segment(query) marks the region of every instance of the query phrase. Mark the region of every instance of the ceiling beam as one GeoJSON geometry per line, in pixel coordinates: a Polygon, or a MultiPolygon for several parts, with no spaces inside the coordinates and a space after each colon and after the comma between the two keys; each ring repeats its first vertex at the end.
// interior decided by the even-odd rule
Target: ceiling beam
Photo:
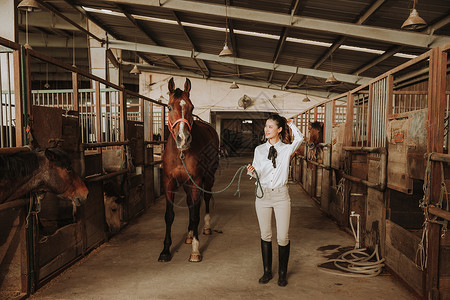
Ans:
{"type": "Polygon", "coordinates": [[[373,60],[366,64],[359,67],[359,68],[352,72],[353,75],[358,75],[362,73],[376,65],[397,53],[404,47],[401,46],[395,46],[385,51],[385,53],[377,57],[373,60]]]}
{"type": "MultiPolygon", "coordinates": [[[[125,6],[121,4],[115,4],[118,8],[135,27],[147,36],[147,37],[153,44],[158,45],[160,44],[156,42],[152,36],[136,19],[130,14],[125,6]]],[[[178,63],[171,57],[167,55],[168,59],[179,69],[181,69],[178,63]]]]}
{"type": "MultiPolygon", "coordinates": [[[[232,43],[232,47],[233,55],[236,57],[240,57],[239,52],[239,50],[235,33],[234,32],[234,24],[232,19],[228,19],[227,17],[228,21],[228,25],[231,43],[232,43]]],[[[236,65],[236,73],[238,78],[240,78],[241,74],[239,65],[236,65]]],[[[233,0],[229,0],[228,6],[232,6],[233,4],[233,0]]],[[[225,0],[226,5],[228,0],[225,0]]]]}
{"type": "MultiPolygon", "coordinates": [[[[338,40],[333,43],[328,49],[314,64],[312,68],[314,69],[318,69],[336,50],[347,40],[347,36],[340,36],[338,40]]],[[[364,23],[386,0],[378,0],[372,4],[361,16],[356,22],[356,24],[360,25],[364,23]]],[[[303,77],[297,84],[297,86],[301,86],[302,85],[306,82],[307,78],[303,77]]]]}
{"type": "MultiPolygon", "coordinates": [[[[277,64],[270,63],[253,60],[234,57],[220,57],[216,54],[212,54],[178,49],[166,47],[135,43],[131,43],[126,41],[112,40],[109,44],[111,48],[133,51],[137,51],[158,54],[164,54],[185,57],[203,59],[208,61],[212,61],[234,65],[234,64],[268,70],[273,70],[283,72],[312,76],[322,78],[328,78],[329,72],[300,67],[277,64]]],[[[340,81],[356,84],[364,84],[373,78],[371,78],[340,73],[333,73],[340,81]]]]}
{"type": "MultiPolygon", "coordinates": [[[[288,35],[289,29],[288,27],[283,27],[278,42],[277,47],[274,54],[273,61],[274,64],[277,63],[279,57],[284,47],[286,39],[288,35]]],[[[299,1],[300,0],[293,0],[292,5],[291,3],[292,7],[290,14],[292,19],[293,17],[296,13],[298,7],[299,1]]],[[[271,82],[273,77],[274,73],[275,72],[271,71],[268,77],[268,81],[271,82]]]]}
{"type": "MultiPolygon", "coordinates": [[[[194,51],[198,51],[198,50],[182,24],[176,12],[172,11],[174,17],[182,31],[186,38],[190,44],[193,50],[194,51]]],[[[209,76],[210,72],[210,71],[205,62],[202,60],[193,59],[197,66],[200,70],[205,76],[209,76]],[[203,66],[206,70],[208,74],[208,75],[204,72],[203,68],[200,66],[199,61],[201,62],[203,66]]]]}
{"type": "Polygon", "coordinates": [[[37,0],[37,1],[40,5],[56,15],[62,19],[69,23],[76,28],[81,31],[93,38],[95,39],[102,44],[106,41],[105,40],[98,37],[80,25],[76,22],[67,17],[56,9],[52,5],[41,0],[37,0]]]}
{"type": "MultiPolygon", "coordinates": [[[[450,37],[446,36],[432,36],[422,33],[397,30],[372,26],[362,25],[308,17],[298,16],[291,17],[291,15],[237,7],[233,6],[228,8],[227,14],[230,18],[270,24],[292,28],[305,29],[361,38],[367,40],[375,40],[400,45],[405,45],[424,48],[430,48],[449,43],[450,37]]],[[[168,9],[223,17],[225,14],[225,6],[203,2],[179,0],[169,0],[165,1],[157,0],[103,0],[104,2],[123,3],[153,7],[160,7],[168,9]]]]}
{"type": "MultiPolygon", "coordinates": [[[[280,90],[284,90],[282,85],[279,85],[261,81],[242,79],[238,79],[227,77],[220,77],[214,76],[206,78],[201,75],[201,74],[184,70],[177,70],[142,64],[138,64],[139,69],[142,71],[178,76],[182,76],[194,78],[198,78],[230,83],[235,82],[239,84],[264,88],[280,91],[280,90]]],[[[337,96],[339,94],[325,91],[310,90],[306,91],[305,89],[289,89],[289,92],[301,94],[306,94],[319,97],[326,98],[337,96]]],[[[133,62],[123,62],[124,65],[129,65],[134,64],[133,62]]]]}

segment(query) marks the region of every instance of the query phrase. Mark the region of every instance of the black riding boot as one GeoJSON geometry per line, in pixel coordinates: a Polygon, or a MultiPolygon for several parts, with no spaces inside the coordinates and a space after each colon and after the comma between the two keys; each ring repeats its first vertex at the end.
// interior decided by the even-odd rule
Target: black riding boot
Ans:
{"type": "Polygon", "coordinates": [[[283,287],[287,285],[288,283],[286,279],[288,262],[289,261],[290,247],[290,242],[285,246],[278,246],[279,250],[279,269],[278,273],[279,273],[278,285],[283,287]]]}
{"type": "Polygon", "coordinates": [[[267,283],[273,278],[272,273],[272,244],[271,242],[267,242],[261,239],[261,247],[263,263],[264,268],[264,272],[263,276],[259,279],[259,283],[261,284],[265,284],[267,283]]]}

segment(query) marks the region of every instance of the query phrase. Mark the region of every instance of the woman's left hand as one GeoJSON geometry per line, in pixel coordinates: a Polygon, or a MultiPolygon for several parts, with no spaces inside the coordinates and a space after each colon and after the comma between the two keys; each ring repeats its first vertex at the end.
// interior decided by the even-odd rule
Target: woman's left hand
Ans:
{"type": "Polygon", "coordinates": [[[291,119],[287,119],[287,124],[289,124],[293,122],[293,121],[292,117],[291,119]]]}

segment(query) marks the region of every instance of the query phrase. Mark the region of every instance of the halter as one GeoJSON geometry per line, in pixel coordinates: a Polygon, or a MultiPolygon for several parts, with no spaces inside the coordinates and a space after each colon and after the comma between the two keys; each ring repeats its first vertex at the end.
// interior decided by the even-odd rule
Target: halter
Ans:
{"type": "Polygon", "coordinates": [[[169,130],[171,133],[175,141],[175,135],[173,131],[173,129],[178,123],[182,122],[186,123],[190,131],[192,127],[192,123],[189,123],[188,119],[182,118],[177,119],[173,124],[170,120],[169,115],[167,118],[168,120],[169,130]]]}

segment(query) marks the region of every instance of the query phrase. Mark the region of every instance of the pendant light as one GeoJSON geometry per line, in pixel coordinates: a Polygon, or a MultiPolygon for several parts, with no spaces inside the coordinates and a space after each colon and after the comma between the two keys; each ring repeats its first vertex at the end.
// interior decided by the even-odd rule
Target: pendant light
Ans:
{"type": "Polygon", "coordinates": [[[413,8],[410,13],[409,17],[404,22],[401,27],[402,29],[409,30],[419,30],[425,28],[427,25],[426,21],[420,17],[416,9],[415,8],[416,0],[414,0],[413,3],[413,8]]]}
{"type": "Polygon", "coordinates": [[[226,7],[225,6],[226,18],[226,33],[224,46],[222,50],[219,54],[219,56],[230,56],[234,54],[228,46],[228,25],[227,8],[227,0],[225,1],[226,7]]]}
{"type": "Polygon", "coordinates": [[[239,86],[235,83],[237,82],[233,81],[229,88],[232,89],[239,89],[239,86]]]}
{"type": "Polygon", "coordinates": [[[35,0],[23,0],[18,4],[17,8],[20,10],[26,11],[30,12],[39,11],[41,10],[39,5],[37,1],[35,0]]]}
{"type": "Polygon", "coordinates": [[[130,70],[130,74],[137,75],[141,74],[141,72],[137,65],[137,40],[135,36],[135,63],[131,71],[130,70]]]}
{"type": "Polygon", "coordinates": [[[310,102],[311,101],[307,94],[308,91],[306,89],[305,98],[301,101],[304,102],[310,102]]]}
{"type": "Polygon", "coordinates": [[[331,72],[330,76],[326,79],[326,83],[329,84],[335,84],[339,82],[335,77],[333,73],[333,56],[332,53],[330,57],[331,59],[331,72]]]}
{"type": "Polygon", "coordinates": [[[51,88],[50,87],[49,83],[48,82],[48,62],[46,65],[46,83],[44,84],[44,88],[47,89],[51,88]]]}

